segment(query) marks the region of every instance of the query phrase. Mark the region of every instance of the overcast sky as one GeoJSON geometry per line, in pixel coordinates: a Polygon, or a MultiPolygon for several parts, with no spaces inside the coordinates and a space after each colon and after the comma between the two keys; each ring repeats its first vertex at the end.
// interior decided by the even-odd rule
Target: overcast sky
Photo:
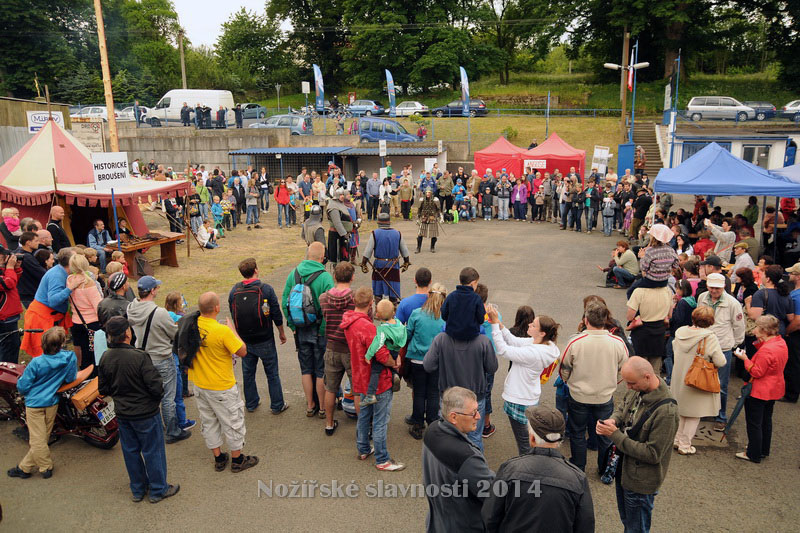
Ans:
{"type": "Polygon", "coordinates": [[[206,45],[210,47],[214,45],[220,33],[222,24],[235,12],[243,7],[249,11],[253,11],[263,14],[265,10],[265,0],[236,0],[229,2],[222,0],[172,0],[179,17],[180,23],[185,30],[188,38],[194,46],[206,45]]]}

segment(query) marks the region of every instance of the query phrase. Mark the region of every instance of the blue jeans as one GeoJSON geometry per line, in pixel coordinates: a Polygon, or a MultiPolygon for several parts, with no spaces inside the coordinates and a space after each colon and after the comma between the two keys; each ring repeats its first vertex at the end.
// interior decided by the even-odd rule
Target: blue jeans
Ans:
{"type": "Polygon", "coordinates": [[[485,421],[485,397],[480,397],[478,400],[478,408],[480,415],[480,419],[479,419],[475,430],[467,434],[467,438],[474,444],[479,447],[480,450],[483,451],[483,435],[482,437],[485,421]]]}
{"type": "Polygon", "coordinates": [[[595,215],[595,209],[591,207],[586,207],[585,211],[586,223],[586,227],[587,231],[591,231],[594,227],[595,215]]]}
{"type": "Polygon", "coordinates": [[[377,403],[360,408],[357,424],[357,449],[360,454],[368,453],[370,449],[369,439],[370,425],[372,428],[372,435],[375,452],[376,465],[389,461],[390,457],[387,447],[387,429],[390,416],[393,393],[391,388],[376,396],[377,403]]]}
{"type": "Polygon", "coordinates": [[[259,224],[259,211],[257,205],[246,205],[246,224],[250,225],[251,224],[259,224]]]}
{"type": "Polygon", "coordinates": [[[199,229],[203,224],[203,222],[202,217],[198,216],[192,216],[194,217],[190,217],[190,223],[192,232],[195,234],[199,231],[199,229]]]}
{"type": "Polygon", "coordinates": [[[301,375],[312,375],[319,379],[324,378],[324,357],[327,341],[325,335],[319,335],[317,325],[313,325],[305,327],[298,327],[295,338],[301,375]]]}
{"type": "Polygon", "coordinates": [[[179,359],[176,354],[172,354],[176,369],[176,390],[174,398],[176,415],[177,421],[180,426],[186,423],[186,410],[183,398],[184,387],[182,373],[180,367],[179,359]]]}
{"type": "Polygon", "coordinates": [[[526,220],[526,214],[527,213],[523,214],[523,209],[527,204],[517,201],[515,201],[513,205],[514,211],[514,218],[518,220],[526,220]]]}
{"type": "Polygon", "coordinates": [[[258,406],[260,399],[256,384],[256,374],[259,360],[261,360],[266,375],[270,399],[270,407],[272,411],[278,411],[284,406],[284,400],[278,366],[278,356],[274,338],[261,343],[246,343],[247,354],[242,360],[242,370],[245,405],[248,410],[253,410],[258,406]]]}
{"type": "Polygon", "coordinates": [[[166,438],[174,437],[180,434],[181,430],[177,419],[175,399],[177,387],[177,379],[175,363],[172,357],[159,360],[153,360],[153,365],[160,374],[163,384],[164,393],[161,402],[161,410],[165,431],[166,438]]]}
{"type": "Polygon", "coordinates": [[[256,206],[265,211],[268,211],[269,207],[269,198],[268,189],[261,188],[259,191],[259,204],[260,205],[256,206]]]}
{"type": "Polygon", "coordinates": [[[277,203],[278,211],[278,221],[279,227],[282,227],[282,217],[285,218],[285,222],[288,228],[290,222],[289,219],[288,204],[283,204],[277,203]]]}
{"type": "Polygon", "coordinates": [[[201,217],[203,221],[209,219],[209,205],[206,203],[202,202],[199,204],[201,215],[201,217]]]}
{"type": "Polygon", "coordinates": [[[509,216],[509,198],[498,198],[498,220],[508,220],[509,216]]]}
{"type": "Polygon", "coordinates": [[[674,350],[672,342],[675,339],[671,336],[666,339],[665,352],[665,356],[663,360],[663,364],[666,374],[665,381],[668,386],[671,382],[671,376],[673,368],[674,362],[674,350]]]}
{"type": "Polygon", "coordinates": [[[613,273],[616,277],[618,281],[626,286],[631,284],[635,280],[636,276],[632,274],[625,269],[616,265],[613,269],[613,273]]]}
{"type": "MultiPolygon", "coordinates": [[[[655,494],[641,494],[625,489],[621,485],[621,475],[619,472],[615,479],[617,503],[620,517],[624,527],[624,533],[646,533],[650,531],[652,512],[654,505],[655,494]]],[[[618,471],[621,471],[621,464],[618,471]]]]}
{"type": "MultiPolygon", "coordinates": [[[[603,404],[586,404],[576,401],[570,397],[568,401],[568,410],[567,435],[570,440],[571,457],[569,461],[582,470],[585,470],[587,458],[586,428],[590,417],[596,420],[604,420],[609,418],[613,411],[614,404],[612,399],[603,404]]],[[[597,462],[599,472],[603,472],[605,468],[604,460],[606,450],[611,443],[610,438],[597,434],[598,453],[597,462]]]]}
{"type": "Polygon", "coordinates": [[[571,229],[573,226],[573,222],[576,231],[581,232],[581,223],[582,213],[583,209],[579,206],[577,207],[572,207],[568,215],[568,225],[571,229]]]}
{"type": "Polygon", "coordinates": [[[117,417],[123,457],[130,481],[130,488],[134,496],[144,496],[149,486],[150,496],[161,496],[167,489],[167,468],[164,438],[161,419],[158,413],[151,417],[140,420],[125,420],[117,417]]]}
{"type": "Polygon", "coordinates": [[[613,228],[614,215],[608,216],[603,215],[603,232],[605,236],[610,236],[613,228]]]}
{"type": "Polygon", "coordinates": [[[567,223],[567,216],[569,211],[568,204],[565,202],[561,202],[560,205],[560,214],[561,226],[566,227],[567,223]]]}
{"type": "Polygon", "coordinates": [[[486,376],[487,388],[485,396],[485,414],[492,414],[493,410],[491,400],[491,395],[493,387],[495,377],[495,373],[487,373],[486,376]]]}
{"type": "Polygon", "coordinates": [[[721,407],[718,416],[716,417],[716,421],[726,423],[728,419],[726,412],[729,379],[732,365],[732,350],[723,350],[727,362],[726,365],[718,369],[721,393],[721,407]]]}

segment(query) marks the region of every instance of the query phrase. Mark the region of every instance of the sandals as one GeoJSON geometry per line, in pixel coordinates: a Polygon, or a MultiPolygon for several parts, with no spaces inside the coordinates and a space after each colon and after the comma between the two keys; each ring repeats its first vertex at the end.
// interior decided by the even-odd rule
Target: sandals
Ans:
{"type": "Polygon", "coordinates": [[[325,419],[326,417],[326,411],[322,409],[321,408],[318,412],[318,417],[321,419],[325,419]]]}
{"type": "Polygon", "coordinates": [[[325,432],[327,436],[332,436],[335,432],[339,425],[338,420],[334,420],[333,422],[333,426],[331,427],[325,427],[325,432]]]}
{"type": "Polygon", "coordinates": [[[692,455],[696,454],[696,449],[694,446],[690,446],[687,448],[683,448],[679,447],[677,451],[680,455],[692,455]]]}
{"type": "Polygon", "coordinates": [[[312,407],[314,408],[308,409],[306,411],[306,416],[308,417],[312,417],[318,412],[318,408],[316,407],[312,407]]]}

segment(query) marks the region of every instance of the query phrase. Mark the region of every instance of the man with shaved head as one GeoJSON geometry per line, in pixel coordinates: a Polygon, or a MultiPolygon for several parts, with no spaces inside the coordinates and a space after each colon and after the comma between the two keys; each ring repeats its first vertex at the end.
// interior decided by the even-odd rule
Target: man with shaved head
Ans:
{"type": "Polygon", "coordinates": [[[320,403],[325,397],[324,375],[324,357],[327,341],[325,335],[326,324],[319,301],[320,295],[334,287],[334,279],[325,269],[322,263],[325,253],[325,248],[321,242],[313,242],[308,246],[307,258],[289,273],[283,290],[281,307],[288,326],[295,334],[295,344],[300,365],[302,384],[307,403],[306,416],[311,417],[317,414],[321,418],[326,418],[325,407],[316,405],[314,399],[315,388],[320,403]],[[306,287],[310,290],[314,310],[304,309],[302,295],[306,287]]]}
{"type": "Polygon", "coordinates": [[[621,367],[621,376],[629,389],[622,402],[609,419],[597,421],[596,434],[608,437],[615,444],[619,458],[616,469],[616,491],[619,514],[626,531],[646,532],[650,529],[654,498],[664,480],[672,453],[672,447],[679,423],[677,404],[665,382],[655,373],[651,364],[642,357],[635,356],[629,358],[621,367]]]}
{"type": "Polygon", "coordinates": [[[189,369],[189,377],[195,385],[195,395],[200,418],[203,437],[208,448],[212,450],[215,470],[219,472],[225,470],[229,458],[228,454],[221,451],[224,439],[231,450],[231,471],[237,473],[257,465],[259,460],[256,456],[249,456],[242,453],[245,435],[244,403],[240,397],[233,370],[233,356],[244,357],[247,352],[246,346],[236,333],[229,317],[224,325],[216,321],[220,310],[220,301],[217,293],[207,292],[201,295],[198,301],[200,315],[197,319],[197,327],[201,343],[189,369]]]}
{"type": "Polygon", "coordinates": [[[46,229],[51,233],[53,241],[52,245],[54,254],[63,248],[71,247],[71,243],[62,226],[62,222],[65,216],[65,211],[61,206],[55,205],[50,209],[50,219],[45,229],[46,229]]]}
{"type": "Polygon", "coordinates": [[[49,231],[45,229],[37,230],[37,235],[39,238],[39,244],[38,249],[45,249],[52,252],[53,237],[49,231]]]}

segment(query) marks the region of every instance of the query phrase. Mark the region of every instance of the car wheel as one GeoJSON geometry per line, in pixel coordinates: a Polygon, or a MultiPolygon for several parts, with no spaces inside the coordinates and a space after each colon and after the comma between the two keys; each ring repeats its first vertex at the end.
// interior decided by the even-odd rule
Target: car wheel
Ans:
{"type": "Polygon", "coordinates": [[[360,142],[363,143],[368,143],[370,139],[363,137],[361,139],[360,137],[360,142]]]}
{"type": "Polygon", "coordinates": [[[796,123],[800,123],[800,113],[796,114],[795,114],[792,120],[796,123]]]}
{"type": "Polygon", "coordinates": [[[291,132],[291,135],[301,135],[297,132],[291,132]]]}
{"type": "Polygon", "coordinates": [[[442,118],[444,115],[443,111],[440,110],[435,112],[435,116],[438,118],[442,118]]]}
{"type": "Polygon", "coordinates": [[[366,117],[367,115],[368,117],[372,115],[372,112],[368,110],[364,113],[366,117]]]}
{"type": "Polygon", "coordinates": [[[765,113],[757,113],[756,118],[758,121],[762,121],[766,119],[766,117],[765,113]]]}
{"type": "Polygon", "coordinates": [[[469,115],[469,116],[475,118],[477,114],[475,110],[470,110],[469,115]]]}
{"type": "Polygon", "coordinates": [[[737,121],[742,122],[748,121],[747,120],[747,113],[745,112],[739,112],[737,115],[737,121]]]}
{"type": "Polygon", "coordinates": [[[263,111],[259,113],[258,117],[260,118],[264,118],[265,116],[265,111],[264,113],[263,111]]]}
{"type": "Polygon", "coordinates": [[[151,127],[160,127],[161,125],[160,120],[157,118],[154,117],[149,120],[150,122],[151,127]]]}
{"type": "Polygon", "coordinates": [[[701,120],[702,116],[702,115],[698,113],[695,113],[691,115],[691,119],[692,121],[697,122],[701,120]]]}

